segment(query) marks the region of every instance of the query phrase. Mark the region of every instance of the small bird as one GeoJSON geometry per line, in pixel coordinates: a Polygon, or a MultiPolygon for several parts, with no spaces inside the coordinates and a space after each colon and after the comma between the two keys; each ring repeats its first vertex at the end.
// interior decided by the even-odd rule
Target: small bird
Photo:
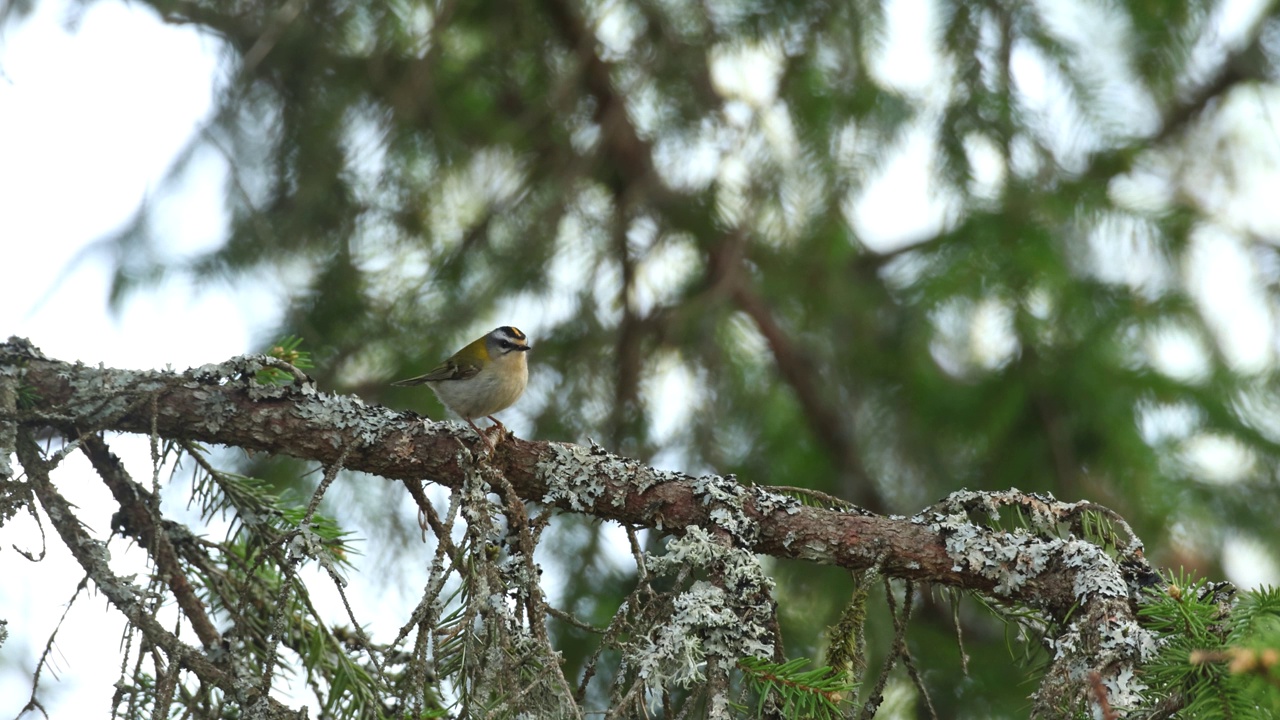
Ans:
{"type": "Polygon", "coordinates": [[[395,386],[429,385],[443,405],[465,419],[493,451],[493,442],[473,423],[473,418],[488,417],[502,432],[506,429],[493,415],[515,403],[526,388],[528,377],[526,353],[531,349],[523,332],[513,326],[502,326],[469,344],[424,375],[394,382],[395,386]]]}

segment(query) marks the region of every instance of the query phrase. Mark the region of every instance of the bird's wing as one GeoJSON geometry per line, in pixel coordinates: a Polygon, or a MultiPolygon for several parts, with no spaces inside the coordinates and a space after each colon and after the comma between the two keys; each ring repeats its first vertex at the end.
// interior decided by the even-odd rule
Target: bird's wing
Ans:
{"type": "Polygon", "coordinates": [[[419,385],[431,382],[466,379],[473,377],[481,371],[478,364],[462,363],[450,359],[442,363],[423,375],[408,379],[394,382],[393,385],[419,385]]]}

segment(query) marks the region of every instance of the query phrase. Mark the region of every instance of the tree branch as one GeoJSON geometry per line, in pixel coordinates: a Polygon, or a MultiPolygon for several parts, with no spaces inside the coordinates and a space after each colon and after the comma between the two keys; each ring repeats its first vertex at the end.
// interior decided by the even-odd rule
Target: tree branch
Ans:
{"type": "Polygon", "coordinates": [[[113,520],[113,527],[121,527],[139,542],[153,558],[159,575],[167,585],[206,650],[217,646],[221,643],[221,637],[208,616],[183,570],[171,539],[157,513],[153,515],[151,509],[158,508],[158,500],[146,489],[134,482],[120,461],[100,438],[92,435],[85,437],[80,447],[120,505],[120,510],[113,520]]]}
{"type": "Polygon", "coordinates": [[[264,700],[270,705],[271,717],[303,717],[306,713],[297,714],[273,698],[247,698],[253,689],[251,682],[242,685],[236,681],[233,673],[225,670],[203,653],[181,641],[177,636],[165,629],[143,603],[146,593],[130,581],[115,574],[108,564],[109,555],[103,543],[90,537],[72,511],[72,506],[55,488],[50,478],[52,466],[45,461],[38,446],[28,431],[20,430],[18,434],[17,451],[19,461],[25,469],[35,495],[65,544],[88,575],[116,609],[154,645],[162,649],[176,662],[192,672],[202,680],[221,689],[230,696],[249,703],[264,700]]]}
{"type": "Polygon", "coordinates": [[[808,425],[821,444],[836,461],[841,470],[851,476],[852,483],[843,483],[853,495],[850,499],[878,512],[884,511],[883,502],[866,471],[851,430],[845,420],[830,403],[826,392],[819,387],[820,374],[807,357],[791,340],[774,317],[767,304],[747,286],[745,278],[740,278],[733,284],[732,297],[737,307],[751,319],[768,344],[780,373],[795,395],[809,420],[808,425]]]}
{"type": "MultiPolygon", "coordinates": [[[[477,439],[460,424],[424,422],[418,415],[365,404],[359,398],[319,393],[311,383],[264,387],[252,378],[268,361],[247,356],[181,373],[94,368],[47,359],[23,340],[0,344],[0,372],[19,370],[22,384],[40,398],[28,407],[1,418],[25,427],[88,428],[148,434],[154,429],[162,438],[223,444],[333,464],[345,453],[344,467],[396,480],[424,479],[458,489],[480,461],[501,473],[520,498],[619,523],[681,535],[694,526],[730,537],[735,546],[776,557],[797,559],[981,592],[999,601],[1021,603],[1044,612],[1062,635],[1040,696],[1050,695],[1043,708],[1071,697],[1090,698],[1087,671],[1098,670],[1113,703],[1124,704],[1141,692],[1130,672],[1155,646],[1134,619],[1137,588],[1153,578],[1136,538],[1119,547],[1120,563],[1096,544],[1072,535],[1059,537],[1058,524],[1076,525],[1080,515],[1098,507],[1011,491],[1004,493],[960,492],[910,518],[808,507],[764,487],[744,485],[731,476],[693,476],[654,469],[596,447],[508,438],[492,456],[482,456],[477,439]],[[1028,527],[1005,531],[969,518],[993,514],[1012,505],[1031,518],[1028,527]],[[95,418],[109,420],[109,427],[94,428],[95,418]]],[[[143,611],[132,611],[128,594],[110,598],[149,635],[163,632],[143,611]]],[[[60,523],[59,532],[81,559],[89,541],[74,523],[60,523]]],[[[162,634],[154,641],[188,660],[204,656],[162,634]]],[[[36,493],[46,507],[61,500],[42,479],[36,493]]],[[[34,475],[42,472],[39,458],[27,451],[22,462],[34,475]]],[[[110,572],[95,566],[91,554],[80,561],[92,572],[110,572]]]]}
{"type": "Polygon", "coordinates": [[[615,91],[610,74],[610,68],[597,51],[598,41],[576,9],[563,0],[544,0],[542,6],[550,17],[555,29],[571,50],[577,54],[582,65],[582,79],[586,90],[596,102],[595,120],[600,126],[603,155],[610,160],[610,168],[617,176],[611,184],[615,191],[642,188],[660,196],[665,194],[665,188],[656,179],[650,146],[640,135],[629,117],[625,96],[615,91]]]}

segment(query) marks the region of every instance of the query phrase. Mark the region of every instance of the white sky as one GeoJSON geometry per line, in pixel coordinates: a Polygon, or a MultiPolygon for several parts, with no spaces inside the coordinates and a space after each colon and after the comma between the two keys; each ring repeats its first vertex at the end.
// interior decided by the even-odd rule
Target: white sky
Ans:
{"type": "MultiPolygon", "coordinates": [[[[71,262],[90,243],[127,222],[210,111],[217,66],[217,44],[184,27],[160,24],[150,12],[121,3],[92,3],[67,29],[68,7],[62,0],[39,0],[35,16],[0,36],[0,268],[5,269],[6,302],[0,305],[0,337],[25,336],[52,357],[130,368],[188,367],[221,360],[250,350],[274,319],[262,309],[278,307],[278,300],[260,287],[192,289],[173,281],[132,296],[117,319],[106,312],[110,259],[92,256],[72,267],[71,262]]],[[[0,617],[9,621],[10,638],[0,652],[0,717],[12,717],[30,695],[29,673],[81,574],[55,537],[49,539],[50,557],[37,566],[18,556],[8,542],[38,553],[40,541],[32,526],[15,519],[0,548],[0,617]]],[[[77,602],[53,655],[57,678],[46,669],[40,695],[52,718],[104,716],[119,669],[119,639],[123,624],[114,612],[103,622],[104,599],[91,591],[77,602]]],[[[943,221],[921,174],[928,161],[919,142],[903,153],[910,162],[893,165],[856,211],[859,231],[873,238],[920,236],[943,221]]],[[[181,194],[162,205],[154,231],[177,255],[206,249],[219,243],[226,225],[221,208],[223,169],[216,159],[205,158],[181,194]]],[[[889,24],[912,29],[913,42],[888,46],[903,69],[898,81],[905,91],[925,90],[945,68],[923,62],[928,24],[902,24],[896,14],[889,24]]],[[[1253,272],[1237,247],[1215,235],[1204,241],[1207,248],[1226,242],[1229,247],[1204,253],[1194,267],[1193,280],[1243,291],[1236,278],[1253,272]]],[[[1249,585],[1278,575],[1244,539],[1239,540],[1228,569],[1235,580],[1249,585]]],[[[68,488],[71,499],[83,508],[86,521],[101,534],[109,519],[110,499],[100,490],[68,488]]],[[[145,443],[114,442],[131,467],[148,468],[145,443]]],[[[1257,348],[1256,333],[1245,333],[1245,365],[1275,353],[1269,342],[1257,348]]],[[[1234,311],[1258,307],[1256,302],[1236,298],[1234,311]]],[[[900,1],[908,14],[916,3],[900,1]]],[[[1251,322],[1275,323],[1269,315],[1251,322]]]]}
{"type": "MultiPolygon", "coordinates": [[[[34,18],[7,32],[0,42],[0,229],[5,266],[22,269],[6,278],[19,283],[0,310],[0,332],[26,336],[52,357],[134,367],[189,366],[242,352],[251,344],[245,303],[224,292],[197,293],[172,285],[134,297],[117,320],[106,316],[108,258],[94,256],[68,270],[74,257],[92,241],[125,225],[210,110],[216,47],[189,29],[160,25],[151,13],[119,3],[92,3],[71,34],[62,24],[69,13],[64,3],[40,1],[34,18]]],[[[192,175],[197,179],[156,228],[176,252],[191,252],[219,241],[223,233],[220,167],[208,162],[209,172],[192,175]]]]}
{"type": "MultiPolygon", "coordinates": [[[[40,0],[32,18],[0,36],[0,265],[5,271],[6,302],[0,305],[0,337],[25,336],[51,357],[130,368],[191,367],[245,353],[271,319],[259,309],[278,306],[260,290],[198,292],[173,282],[132,296],[117,319],[107,313],[109,258],[92,257],[72,267],[71,262],[87,244],[123,226],[160,180],[211,107],[217,47],[188,28],[161,25],[150,12],[120,3],[94,3],[69,30],[67,4],[40,0]]],[[[49,537],[47,559],[36,565],[19,556],[9,543],[38,554],[42,542],[30,521],[18,518],[3,533],[0,561],[0,617],[9,621],[10,638],[0,650],[0,716],[13,717],[31,695],[29,674],[82,574],[55,536],[49,537]]],[[[119,668],[119,644],[124,623],[117,612],[102,613],[106,601],[92,590],[79,597],[52,655],[54,671],[43,671],[40,696],[52,718],[106,716],[119,668]]],[[[163,213],[156,230],[179,252],[193,252],[218,241],[222,234],[221,171],[217,163],[207,163],[209,172],[193,173],[195,180],[163,213]]],[[[109,522],[110,497],[75,486],[64,488],[96,532],[102,534],[109,522]]],[[[146,445],[121,439],[112,443],[130,467],[149,468],[146,445]]],[[[117,539],[110,547],[117,556],[124,545],[117,539]]]]}

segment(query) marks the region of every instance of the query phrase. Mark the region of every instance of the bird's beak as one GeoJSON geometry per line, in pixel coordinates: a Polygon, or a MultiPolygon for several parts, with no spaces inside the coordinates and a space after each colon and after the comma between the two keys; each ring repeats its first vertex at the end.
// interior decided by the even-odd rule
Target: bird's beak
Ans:
{"type": "Polygon", "coordinates": [[[527,352],[533,349],[529,346],[525,345],[526,346],[516,346],[516,349],[522,352],[527,352]]]}

